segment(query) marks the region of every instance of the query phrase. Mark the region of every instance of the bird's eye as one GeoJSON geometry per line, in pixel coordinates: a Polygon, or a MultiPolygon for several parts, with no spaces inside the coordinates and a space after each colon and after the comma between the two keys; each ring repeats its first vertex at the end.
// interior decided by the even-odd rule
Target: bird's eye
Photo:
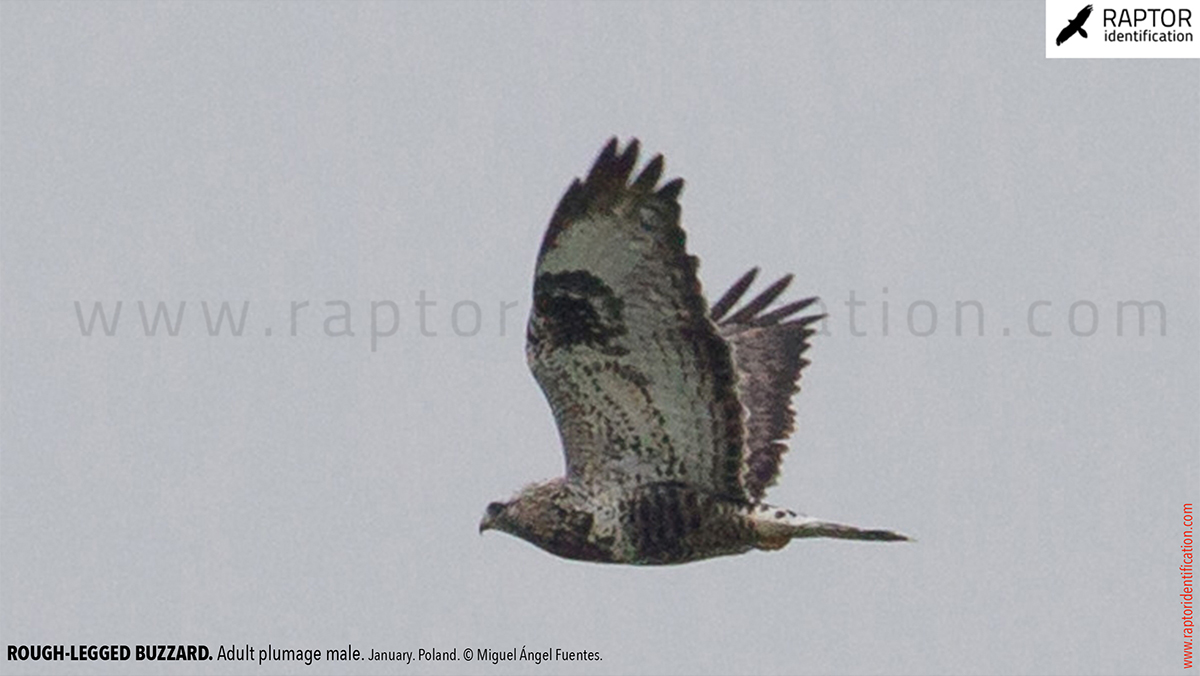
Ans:
{"type": "Polygon", "coordinates": [[[486,510],[489,517],[495,518],[505,510],[505,504],[497,502],[492,502],[487,506],[486,510]]]}

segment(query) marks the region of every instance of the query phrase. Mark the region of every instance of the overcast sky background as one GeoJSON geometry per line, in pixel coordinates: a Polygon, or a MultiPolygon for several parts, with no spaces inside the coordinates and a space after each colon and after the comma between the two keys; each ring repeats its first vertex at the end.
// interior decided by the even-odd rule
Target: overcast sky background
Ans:
{"type": "MultiPolygon", "coordinates": [[[[554,648],[599,650],[601,663],[419,665],[425,673],[1182,673],[1182,505],[1200,496],[1200,65],[1193,61],[1045,60],[1043,3],[463,4],[59,4],[0,4],[0,374],[0,644],[170,643],[373,649],[554,648]],[[710,296],[756,264],[770,277],[796,273],[792,296],[821,294],[830,315],[797,398],[799,428],[771,501],[823,518],[911,533],[916,544],[798,541],[785,549],[655,570],[565,562],[508,535],[476,532],[485,504],[563,470],[557,431],[522,354],[535,251],[556,201],[612,134],[666,155],[667,175],[686,177],[682,217],[710,296]],[[186,306],[178,336],[146,336],[137,302],[186,306]],[[249,301],[242,337],[209,337],[202,302],[240,312],[249,301]],[[76,309],[122,302],[114,335],[82,335],[76,309]],[[395,302],[397,330],[371,348],[372,303],[395,302]],[[1161,302],[1167,332],[1151,307],[1142,336],[1132,306],[1118,335],[1119,301],[1161,302]],[[971,300],[984,307],[984,337],[971,309],[956,336],[955,302],[971,300]]],[[[214,663],[168,665],[167,673],[317,673],[331,665],[214,663]]],[[[5,673],[157,672],[163,665],[0,663],[5,673]]],[[[378,674],[415,669],[362,661],[336,670],[378,674]]],[[[378,304],[377,330],[392,328],[390,305],[378,304]]]]}

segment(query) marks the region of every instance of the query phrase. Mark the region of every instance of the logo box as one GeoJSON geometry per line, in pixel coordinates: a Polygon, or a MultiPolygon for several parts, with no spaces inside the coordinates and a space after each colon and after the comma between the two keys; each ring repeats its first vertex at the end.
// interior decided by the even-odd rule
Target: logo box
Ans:
{"type": "Polygon", "coordinates": [[[1046,0],[1046,58],[1200,58],[1200,0],[1142,0],[1111,2],[1088,2],[1084,0],[1046,0]]]}

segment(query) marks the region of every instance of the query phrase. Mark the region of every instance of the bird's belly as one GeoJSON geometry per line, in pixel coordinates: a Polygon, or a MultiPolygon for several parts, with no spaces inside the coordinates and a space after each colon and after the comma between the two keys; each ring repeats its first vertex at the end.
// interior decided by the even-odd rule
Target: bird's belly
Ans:
{"type": "Polygon", "coordinates": [[[755,532],[742,516],[742,506],[738,502],[703,492],[680,482],[646,484],[634,490],[628,499],[622,502],[621,515],[622,532],[628,563],[654,565],[682,563],[719,556],[743,553],[752,548],[755,541],[755,532]]]}

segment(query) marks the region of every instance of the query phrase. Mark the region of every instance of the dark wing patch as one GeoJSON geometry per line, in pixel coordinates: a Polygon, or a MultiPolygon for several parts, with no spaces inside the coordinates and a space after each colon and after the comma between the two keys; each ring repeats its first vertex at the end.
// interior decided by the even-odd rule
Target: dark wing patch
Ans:
{"type": "Polygon", "coordinates": [[[740,399],[748,411],[746,426],[747,441],[744,453],[742,481],[747,495],[756,502],[762,499],[767,488],[774,484],[779,474],[783,454],[788,449],[784,442],[793,431],[795,414],[790,401],[798,390],[800,371],[810,362],[802,357],[809,346],[808,340],[815,331],[811,325],[825,316],[813,315],[789,319],[815,302],[817,298],[810,298],[788,304],[776,310],[762,314],[768,305],[781,295],[791,281],[790,274],[779,280],[731,316],[724,318],[747,291],[759,270],[753,269],[736,282],[713,308],[712,320],[718,324],[721,334],[732,344],[740,399]]]}
{"type": "Polygon", "coordinates": [[[619,356],[627,353],[627,349],[616,344],[617,339],[627,332],[622,312],[623,302],[601,279],[583,271],[573,271],[560,273],[544,273],[538,276],[534,285],[534,303],[536,311],[543,319],[543,332],[551,343],[561,348],[569,348],[576,345],[586,345],[606,355],[619,356]]]}
{"type": "Polygon", "coordinates": [[[660,155],[653,158],[636,178],[630,180],[640,146],[635,139],[621,152],[615,138],[604,147],[585,180],[572,182],[551,220],[539,252],[527,344],[528,361],[553,410],[563,441],[569,478],[584,481],[608,481],[634,485],[675,480],[735,499],[746,499],[741,480],[744,436],[730,349],[710,321],[696,274],[697,260],[687,254],[677,198],[684,184],[678,178],[657,188],[664,164],[660,155]]]}

